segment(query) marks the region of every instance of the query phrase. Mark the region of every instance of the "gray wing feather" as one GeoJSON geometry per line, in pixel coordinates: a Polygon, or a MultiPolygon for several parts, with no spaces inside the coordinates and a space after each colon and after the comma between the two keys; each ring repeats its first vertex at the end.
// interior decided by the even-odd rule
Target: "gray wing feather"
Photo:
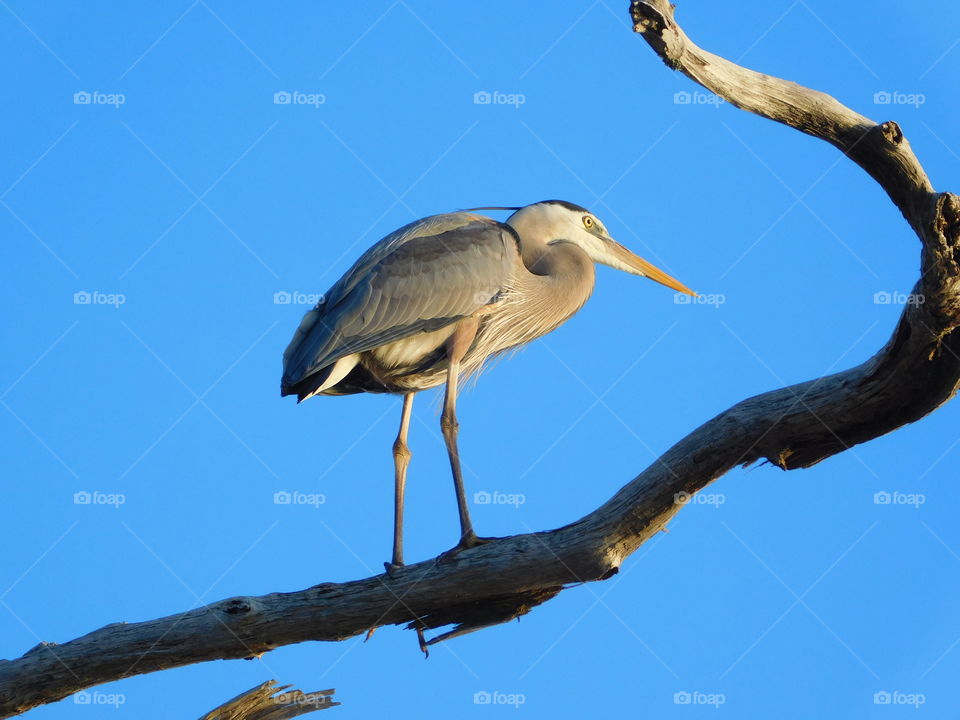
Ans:
{"type": "Polygon", "coordinates": [[[394,232],[369,249],[324,297],[323,301],[305,315],[284,355],[283,385],[290,385],[348,355],[381,346],[421,332],[437,330],[470,315],[507,288],[517,253],[516,238],[511,228],[486,217],[465,213],[453,213],[425,218],[394,232]]]}

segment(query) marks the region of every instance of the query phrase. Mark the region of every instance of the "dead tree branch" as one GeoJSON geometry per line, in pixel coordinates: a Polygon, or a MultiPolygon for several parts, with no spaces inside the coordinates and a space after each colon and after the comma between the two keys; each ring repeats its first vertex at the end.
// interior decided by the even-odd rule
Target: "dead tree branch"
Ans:
{"type": "Polygon", "coordinates": [[[239,695],[201,717],[199,720],[286,720],[341,704],[332,700],[333,689],[305,693],[299,690],[290,690],[290,685],[278,686],[275,680],[270,680],[239,695]]]}
{"type": "Polygon", "coordinates": [[[731,469],[765,459],[785,470],[803,468],[922,418],[952,397],[960,382],[960,293],[957,254],[960,243],[960,198],[950,193],[936,193],[898,125],[891,120],[878,125],[825,94],[741,67],[696,46],[677,24],[666,0],[635,0],[630,8],[635,28],[665,63],[740,108],[784,124],[832,144],[879,182],[921,241],[920,275],[913,292],[924,298],[924,303],[907,305],[889,341],[867,362],[845,371],[746,399],[694,430],[596,510],[570,525],[551,531],[507,537],[463,553],[448,562],[427,561],[401,569],[393,578],[383,575],[341,584],[327,583],[296,592],[232,598],[180,614],[143,622],[111,625],[61,645],[43,643],[16,660],[0,662],[0,716],[7,717],[91,686],[129,676],[210,660],[252,657],[280,646],[312,640],[340,641],[382,625],[407,623],[419,630],[453,625],[455,629],[438,639],[519,617],[572,583],[605,579],[617,572],[623,560],[663,527],[682,506],[674,500],[679,494],[696,492],[731,469]]]}

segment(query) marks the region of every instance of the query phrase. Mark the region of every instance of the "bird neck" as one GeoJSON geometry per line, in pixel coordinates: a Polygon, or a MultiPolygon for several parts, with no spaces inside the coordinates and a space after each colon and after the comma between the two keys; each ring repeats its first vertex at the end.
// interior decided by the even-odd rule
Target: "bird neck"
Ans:
{"type": "Polygon", "coordinates": [[[593,263],[582,249],[567,240],[532,247],[521,245],[522,267],[518,264],[502,307],[483,320],[477,348],[473,355],[480,362],[489,355],[525,344],[555,329],[580,309],[589,297],[593,289],[595,273],[593,263]]]}
{"type": "MultiPolygon", "coordinates": [[[[563,236],[561,228],[555,226],[554,222],[535,207],[529,207],[516,213],[508,219],[507,224],[513,228],[520,241],[520,250],[523,263],[531,272],[535,272],[533,268],[542,257],[550,255],[552,247],[549,243],[563,236]]],[[[535,274],[544,274],[539,271],[535,274]]]]}
{"type": "MultiPolygon", "coordinates": [[[[552,318],[549,329],[559,325],[580,309],[592,293],[595,281],[595,267],[586,252],[572,242],[561,240],[538,246],[523,254],[524,263],[529,271],[524,284],[531,305],[538,306],[545,318],[552,318]]],[[[545,326],[542,331],[550,331],[545,326]]]]}
{"type": "Polygon", "coordinates": [[[522,247],[522,257],[525,265],[532,274],[555,280],[557,285],[570,287],[576,285],[587,284],[592,288],[595,275],[594,264],[585,251],[572,242],[564,240],[556,240],[548,244],[536,245],[529,249],[522,247]]]}
{"type": "Polygon", "coordinates": [[[562,238],[566,229],[529,213],[519,212],[508,221],[518,235],[521,260],[529,274],[521,273],[520,283],[527,302],[523,304],[528,308],[536,308],[545,319],[537,334],[548,332],[563,322],[581,308],[592,292],[595,280],[595,266],[586,251],[573,242],[562,238]]]}
{"type": "Polygon", "coordinates": [[[565,284],[575,284],[575,280],[589,280],[591,289],[595,272],[593,263],[585,251],[574,242],[564,239],[565,229],[536,221],[527,222],[525,216],[521,215],[509,221],[519,239],[520,254],[524,265],[532,274],[540,276],[562,278],[565,284]]]}

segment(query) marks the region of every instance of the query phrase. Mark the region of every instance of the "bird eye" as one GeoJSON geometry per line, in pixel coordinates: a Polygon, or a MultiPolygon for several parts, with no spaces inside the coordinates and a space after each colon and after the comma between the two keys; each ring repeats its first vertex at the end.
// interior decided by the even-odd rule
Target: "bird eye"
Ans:
{"type": "Polygon", "coordinates": [[[592,217],[588,216],[584,216],[582,220],[585,228],[590,229],[594,227],[594,221],[592,217]]]}

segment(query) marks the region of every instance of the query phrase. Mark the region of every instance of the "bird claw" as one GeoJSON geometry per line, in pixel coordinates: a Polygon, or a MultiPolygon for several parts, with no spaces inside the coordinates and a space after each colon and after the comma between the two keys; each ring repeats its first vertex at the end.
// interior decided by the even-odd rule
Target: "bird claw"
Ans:
{"type": "Polygon", "coordinates": [[[383,562],[386,573],[389,577],[394,578],[401,568],[405,566],[402,562],[395,563],[389,562],[383,562]]]}
{"type": "Polygon", "coordinates": [[[438,559],[441,562],[446,562],[455,558],[460,552],[489,543],[497,539],[493,537],[480,537],[473,535],[462,537],[459,543],[453,548],[441,554],[438,559]]]}
{"type": "Polygon", "coordinates": [[[429,644],[426,640],[424,636],[423,629],[419,624],[416,629],[418,640],[419,648],[424,654],[425,659],[429,659],[429,644]]]}

